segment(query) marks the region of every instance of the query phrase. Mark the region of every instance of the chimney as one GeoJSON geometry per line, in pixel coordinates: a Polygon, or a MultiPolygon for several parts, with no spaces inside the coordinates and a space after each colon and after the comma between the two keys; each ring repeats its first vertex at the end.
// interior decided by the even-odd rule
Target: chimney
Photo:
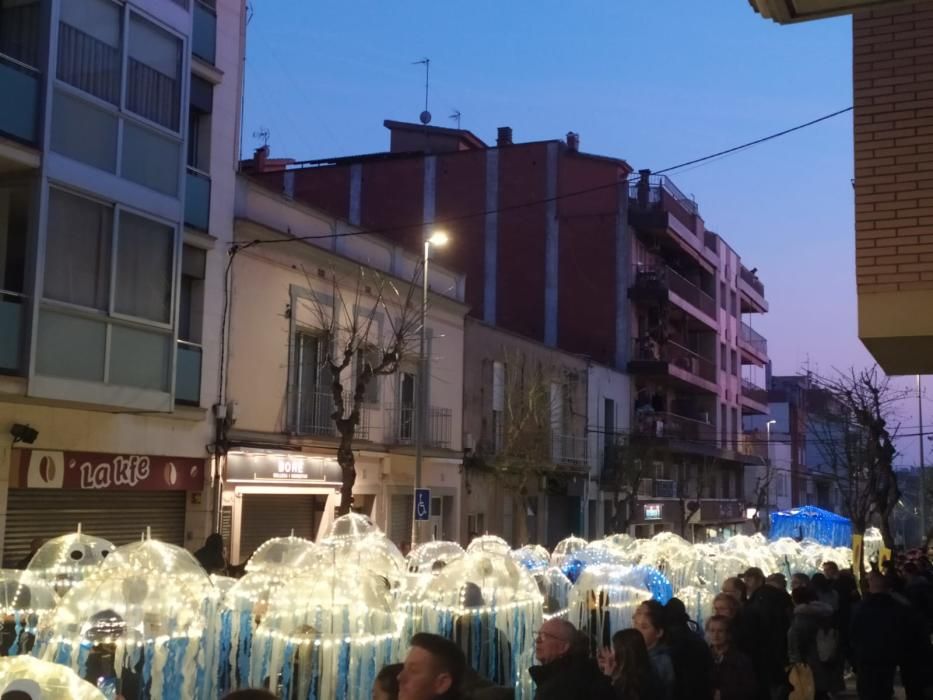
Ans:
{"type": "Polygon", "coordinates": [[[496,145],[499,147],[508,146],[513,144],[512,127],[504,126],[498,128],[496,145]]]}
{"type": "Polygon", "coordinates": [[[270,150],[268,144],[264,144],[264,145],[255,149],[253,161],[253,167],[255,171],[261,173],[266,171],[267,163],[270,150]]]}
{"type": "Polygon", "coordinates": [[[579,134],[575,132],[569,131],[566,136],[566,141],[568,149],[574,152],[579,152],[579,134]]]}

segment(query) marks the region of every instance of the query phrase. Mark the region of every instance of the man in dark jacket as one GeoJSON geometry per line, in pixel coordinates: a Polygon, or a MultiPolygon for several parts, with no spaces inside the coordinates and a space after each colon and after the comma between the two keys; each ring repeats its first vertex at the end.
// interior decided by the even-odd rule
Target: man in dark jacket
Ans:
{"type": "Polygon", "coordinates": [[[535,652],[540,665],[531,667],[530,674],[536,685],[535,700],[566,700],[570,698],[593,700],[612,700],[614,696],[608,677],[601,673],[597,666],[583,651],[576,628],[568,621],[555,618],[547,621],[542,625],[535,638],[535,652]]]}
{"type": "Polygon", "coordinates": [[[790,626],[793,603],[786,591],[767,584],[761,568],[753,567],[748,569],[742,577],[749,591],[748,609],[754,616],[758,626],[759,642],[753,654],[753,661],[760,686],[761,698],[780,697],[786,687],[787,635],[790,626]]]}
{"type": "Polygon", "coordinates": [[[466,671],[466,661],[462,652],[456,644],[440,636],[426,633],[418,633],[412,637],[409,650],[402,669],[398,676],[399,690],[399,700],[461,700],[461,688],[466,671]]]}
{"type": "Polygon", "coordinates": [[[665,639],[670,649],[675,678],[674,696],[675,700],[712,700],[713,696],[712,682],[713,670],[713,658],[709,647],[690,620],[683,602],[676,597],[670,599],[665,606],[665,639]]]}

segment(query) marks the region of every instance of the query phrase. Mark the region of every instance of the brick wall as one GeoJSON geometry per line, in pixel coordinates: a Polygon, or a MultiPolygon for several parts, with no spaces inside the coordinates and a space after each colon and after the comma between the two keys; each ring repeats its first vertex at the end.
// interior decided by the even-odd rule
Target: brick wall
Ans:
{"type": "Polygon", "coordinates": [[[858,292],[862,294],[933,289],[933,2],[925,1],[853,16],[856,227],[856,265],[858,292]]]}

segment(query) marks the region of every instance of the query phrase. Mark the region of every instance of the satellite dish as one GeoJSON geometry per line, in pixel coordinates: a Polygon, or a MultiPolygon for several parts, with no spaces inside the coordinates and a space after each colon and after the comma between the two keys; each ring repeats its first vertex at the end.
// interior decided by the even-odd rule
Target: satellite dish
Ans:
{"type": "Polygon", "coordinates": [[[419,118],[422,124],[427,125],[430,123],[432,117],[429,111],[426,110],[421,113],[419,118]]]}

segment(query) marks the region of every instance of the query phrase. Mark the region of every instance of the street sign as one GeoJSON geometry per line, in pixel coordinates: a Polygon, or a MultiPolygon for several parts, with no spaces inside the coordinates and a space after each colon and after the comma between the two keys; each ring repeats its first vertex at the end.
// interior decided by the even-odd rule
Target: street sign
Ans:
{"type": "Polygon", "coordinates": [[[430,489],[415,489],[414,508],[414,521],[428,521],[430,517],[430,509],[431,493],[430,489]]]}

